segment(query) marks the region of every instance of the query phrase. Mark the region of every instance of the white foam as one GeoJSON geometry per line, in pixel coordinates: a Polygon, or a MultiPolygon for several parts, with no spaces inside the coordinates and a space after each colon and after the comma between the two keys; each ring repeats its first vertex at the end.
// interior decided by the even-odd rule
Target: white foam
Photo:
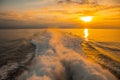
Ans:
{"type": "MultiPolygon", "coordinates": [[[[43,45],[43,43],[48,46],[42,46],[41,47],[41,42],[34,40],[31,42],[37,46],[36,53],[38,54],[34,60],[33,59],[33,63],[30,67],[29,70],[25,72],[20,76],[18,80],[116,80],[116,79],[109,71],[105,70],[98,65],[92,62],[89,62],[88,59],[81,55],[83,54],[79,53],[78,53],[73,50],[69,48],[65,47],[62,41],[63,38],[66,38],[57,31],[53,32],[52,30],[51,34],[47,34],[52,36],[49,41],[46,42],[42,40],[43,41],[42,45],[43,45]]],[[[41,35],[40,35],[41,37],[43,36],[41,35]]],[[[81,48],[80,50],[82,50],[81,48]]],[[[68,41],[69,43],[69,40],[68,41]]]]}

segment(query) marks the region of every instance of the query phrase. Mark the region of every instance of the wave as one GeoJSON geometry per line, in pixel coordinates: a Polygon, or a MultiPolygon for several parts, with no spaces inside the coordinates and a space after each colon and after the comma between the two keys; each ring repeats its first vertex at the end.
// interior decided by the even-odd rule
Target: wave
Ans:
{"type": "Polygon", "coordinates": [[[120,43],[118,42],[98,42],[94,41],[90,40],[92,41],[85,42],[82,44],[82,48],[83,48],[87,56],[104,67],[105,68],[109,70],[111,72],[117,77],[120,79],[119,74],[120,76],[120,53],[119,55],[120,50],[119,45],[120,43]]]}
{"type": "Polygon", "coordinates": [[[120,46],[118,46],[120,43],[118,42],[99,42],[93,41],[95,42],[91,41],[90,40],[89,44],[93,44],[93,45],[97,46],[106,50],[115,51],[120,51],[120,46]]]}
{"type": "Polygon", "coordinates": [[[17,72],[20,72],[29,61],[32,60],[33,57],[35,53],[34,52],[34,46],[29,42],[30,41],[22,38],[20,39],[19,39],[8,41],[0,41],[0,80],[11,80],[15,79],[15,75],[20,74],[17,72]]]}
{"type": "Polygon", "coordinates": [[[40,31],[36,33],[29,37],[29,39],[20,38],[13,40],[10,41],[0,40],[0,63],[0,80],[14,80],[12,79],[19,80],[116,80],[115,76],[119,78],[120,73],[119,64],[119,52],[120,48],[118,46],[120,45],[117,43],[107,42],[103,42],[89,41],[87,42],[78,36],[73,35],[70,33],[62,32],[58,30],[40,30],[40,31]],[[90,58],[94,61],[90,61],[89,59],[90,58]],[[101,65],[103,66],[101,68],[100,64],[101,65]]]}
{"type": "Polygon", "coordinates": [[[64,33],[57,31],[59,30],[51,30],[47,31],[44,31],[39,34],[36,34],[38,35],[32,38],[31,43],[35,45],[36,47],[36,53],[35,57],[32,61],[32,63],[29,67],[28,65],[28,70],[24,71],[18,78],[18,80],[117,80],[114,75],[113,75],[108,71],[105,69],[104,69],[97,64],[93,62],[91,62],[87,59],[85,54],[81,46],[81,44],[83,40],[80,38],[76,36],[73,36],[67,33],[62,32],[64,33]]]}

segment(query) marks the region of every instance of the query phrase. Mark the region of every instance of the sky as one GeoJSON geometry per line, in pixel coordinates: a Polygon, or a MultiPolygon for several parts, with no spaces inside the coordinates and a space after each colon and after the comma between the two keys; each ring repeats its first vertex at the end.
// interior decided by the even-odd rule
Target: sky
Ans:
{"type": "Polygon", "coordinates": [[[43,28],[47,27],[49,28],[51,27],[72,28],[70,27],[75,28],[115,28],[120,29],[120,0],[0,0],[0,28],[43,28]],[[87,23],[84,22],[79,19],[84,16],[93,16],[93,20],[91,22],[87,23]]]}

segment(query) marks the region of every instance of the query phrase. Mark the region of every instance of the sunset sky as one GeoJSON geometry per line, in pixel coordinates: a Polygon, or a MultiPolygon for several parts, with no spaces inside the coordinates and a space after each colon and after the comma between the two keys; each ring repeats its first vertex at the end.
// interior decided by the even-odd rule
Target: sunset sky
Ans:
{"type": "Polygon", "coordinates": [[[120,30],[120,0],[0,0],[0,28],[19,28],[30,27],[34,28],[39,27],[69,27],[86,28],[119,28],[120,30]],[[80,20],[81,19],[79,18],[84,16],[93,16],[93,20],[91,22],[87,23],[80,20]]]}

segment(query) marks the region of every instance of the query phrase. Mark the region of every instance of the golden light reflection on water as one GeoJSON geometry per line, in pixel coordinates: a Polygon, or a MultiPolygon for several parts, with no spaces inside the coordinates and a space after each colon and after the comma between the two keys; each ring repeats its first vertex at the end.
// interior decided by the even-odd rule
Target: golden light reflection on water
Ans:
{"type": "Polygon", "coordinates": [[[88,40],[89,32],[87,28],[85,29],[84,30],[84,37],[87,42],[88,40]]]}
{"type": "Polygon", "coordinates": [[[68,32],[74,35],[76,35],[80,37],[85,39],[86,40],[90,40],[88,41],[92,40],[102,42],[120,42],[120,37],[118,36],[120,36],[119,32],[120,34],[120,29],[92,29],[86,28],[84,29],[63,29],[62,31],[68,32]]]}

